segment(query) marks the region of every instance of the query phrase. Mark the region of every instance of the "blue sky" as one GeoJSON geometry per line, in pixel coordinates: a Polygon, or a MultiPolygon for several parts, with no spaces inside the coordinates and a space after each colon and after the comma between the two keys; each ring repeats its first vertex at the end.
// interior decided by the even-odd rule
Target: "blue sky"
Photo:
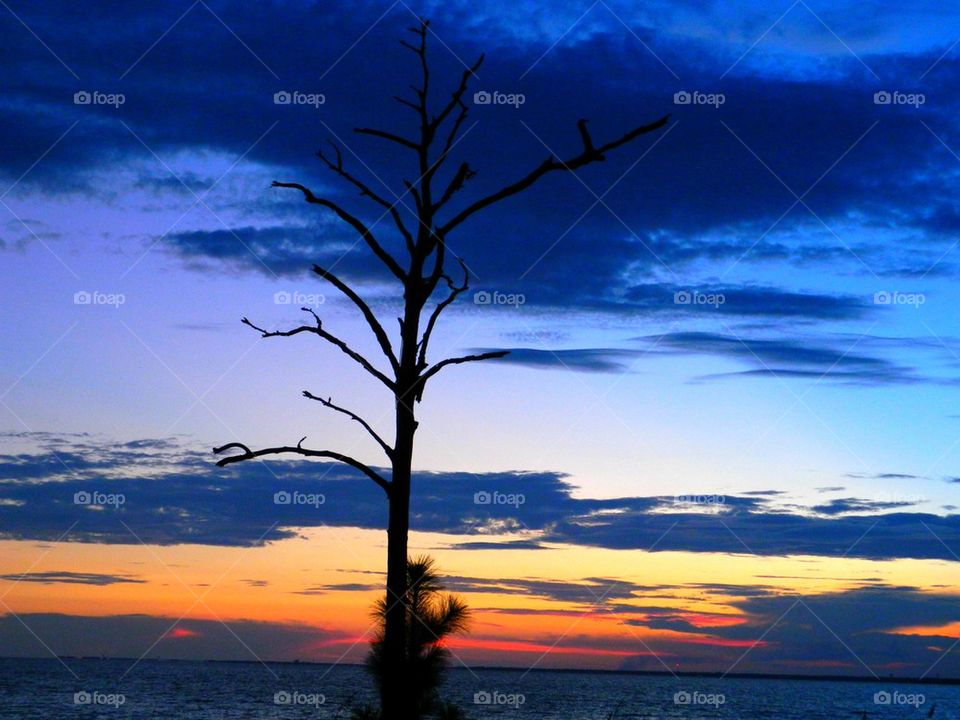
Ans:
{"type": "MultiPolygon", "coordinates": [[[[732,535],[705,530],[717,508],[679,508],[687,530],[671,531],[662,550],[687,553],[752,551],[760,556],[954,563],[960,550],[956,501],[960,469],[960,329],[957,324],[960,145],[957,99],[960,13],[939,3],[618,3],[365,3],[351,4],[187,2],[166,7],[12,3],[0,13],[0,28],[9,61],[0,96],[0,318],[0,426],[9,449],[0,460],[4,537],[23,544],[55,540],[70,524],[58,492],[109,478],[134,498],[143,476],[135,452],[155,447],[173,495],[125,510],[151,543],[243,546],[261,541],[269,512],[245,525],[210,501],[211,482],[242,500],[256,496],[245,469],[232,485],[202,455],[204,448],[239,439],[252,445],[292,443],[306,434],[378,464],[367,437],[300,398],[303,389],[348,402],[389,433],[389,399],[330,351],[301,339],[262,341],[239,318],[278,328],[300,322],[298,305],[308,304],[359,347],[374,348],[351,309],[308,273],[312,261],[330,262],[368,294],[384,318],[397,313],[388,279],[342,226],[270,181],[298,181],[349,204],[401,246],[362,198],[337,184],[313,154],[330,138],[342,147],[345,161],[383,191],[402,195],[402,153],[352,128],[373,125],[408,130],[413,118],[390,98],[406,89],[416,69],[397,39],[418,15],[430,16],[436,87],[453,82],[481,51],[487,55],[473,88],[523,97],[523,104],[473,104],[457,152],[478,171],[451,209],[520,176],[548,156],[578,150],[577,119],[588,118],[595,138],[606,138],[670,113],[668,127],[575,174],[562,173],[458,229],[450,243],[473,272],[472,290],[523,301],[486,304],[468,296],[438,332],[437,352],[511,348],[505,360],[452,371],[425,396],[416,467],[426,474],[420,530],[474,542],[501,534],[510,542],[643,551],[668,528],[677,494],[723,496],[732,535]],[[479,521],[456,503],[488,484],[525,489],[533,501],[508,522],[479,521]],[[275,104],[278,91],[324,96],[317,104],[275,104]],[[193,509],[184,521],[162,520],[169,506],[193,509]],[[436,499],[450,482],[460,488],[449,506],[436,499]],[[613,519],[596,527],[581,520],[599,514],[613,519]]],[[[374,530],[382,518],[356,492],[326,524],[374,530]]],[[[95,523],[75,532],[84,543],[127,541],[95,523]]],[[[269,539],[295,538],[299,525],[288,517],[269,539]]],[[[290,476],[310,484],[306,468],[289,465],[290,476]]]]}

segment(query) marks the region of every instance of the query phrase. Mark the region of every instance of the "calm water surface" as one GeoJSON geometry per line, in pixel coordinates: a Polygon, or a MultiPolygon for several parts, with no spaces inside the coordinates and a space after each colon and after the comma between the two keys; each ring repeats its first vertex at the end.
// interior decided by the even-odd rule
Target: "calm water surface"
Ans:
{"type": "MultiPolygon", "coordinates": [[[[469,719],[603,720],[608,717],[641,719],[764,718],[783,720],[930,718],[960,720],[960,686],[873,682],[689,678],[593,673],[530,672],[463,668],[450,671],[444,695],[465,710],[469,719]]],[[[56,720],[62,718],[211,720],[349,717],[349,709],[372,699],[370,681],[363,669],[352,666],[142,661],[124,677],[132,660],[64,660],[70,671],[56,660],[0,659],[0,718],[56,720]]]]}

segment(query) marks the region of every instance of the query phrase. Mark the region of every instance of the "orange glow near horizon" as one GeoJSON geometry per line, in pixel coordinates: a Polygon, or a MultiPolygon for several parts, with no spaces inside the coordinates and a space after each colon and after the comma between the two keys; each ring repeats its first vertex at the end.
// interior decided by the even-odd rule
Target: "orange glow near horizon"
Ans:
{"type": "Polygon", "coordinates": [[[913,626],[901,627],[890,630],[891,634],[904,635],[927,636],[932,636],[954,638],[960,639],[960,621],[956,621],[945,625],[935,626],[913,626]]]}
{"type": "MultiPolygon", "coordinates": [[[[889,584],[943,586],[941,561],[886,562],[844,559],[631,552],[567,546],[552,550],[456,550],[449,536],[413,534],[410,553],[431,552],[443,573],[489,584],[463,595],[473,610],[469,634],[448,640],[450,651],[480,665],[516,665],[516,654],[557,658],[548,665],[618,669],[627,658],[670,657],[685,666],[697,647],[740,651],[767,646],[760,626],[745,638],[729,639],[710,632],[754,622],[739,606],[738,586],[750,591],[762,586],[774,593],[836,593],[880,578],[889,584]],[[572,600],[548,596],[549,589],[566,582],[594,588],[572,600]],[[663,590],[623,592],[631,584],[663,590]]],[[[107,545],[0,541],[0,576],[0,591],[9,610],[18,614],[51,613],[96,617],[141,615],[183,619],[164,637],[190,644],[203,638],[191,622],[206,621],[274,623],[306,632],[290,659],[360,662],[374,627],[369,610],[379,596],[385,552],[383,533],[349,528],[304,529],[302,537],[252,548],[180,546],[107,545]],[[85,584],[68,577],[50,583],[36,573],[96,573],[102,584],[85,584]]],[[[941,628],[902,627],[895,633],[960,637],[960,621],[941,628]]]]}

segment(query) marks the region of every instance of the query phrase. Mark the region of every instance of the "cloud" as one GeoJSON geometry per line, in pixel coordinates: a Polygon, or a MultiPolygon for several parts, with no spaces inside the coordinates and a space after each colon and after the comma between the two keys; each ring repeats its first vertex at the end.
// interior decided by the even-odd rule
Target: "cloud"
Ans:
{"type": "Polygon", "coordinates": [[[359,592],[382,591],[384,585],[376,583],[333,583],[333,584],[313,586],[297,591],[293,591],[294,594],[307,595],[323,595],[332,592],[359,592]]]}
{"type": "Polygon", "coordinates": [[[867,354],[856,346],[870,346],[863,339],[840,342],[835,341],[744,337],[732,334],[690,331],[643,337],[636,339],[661,352],[707,355],[729,359],[756,366],[750,369],[702,376],[702,379],[716,379],[722,377],[760,375],[822,379],[840,382],[876,385],[895,383],[912,383],[924,380],[913,368],[902,366],[884,358],[867,354]]]}
{"type": "Polygon", "coordinates": [[[266,587],[270,584],[268,580],[260,579],[241,579],[241,581],[251,587],[266,587]]]}
{"type": "Polygon", "coordinates": [[[805,515],[800,513],[731,511],[718,514],[700,513],[661,514],[632,511],[627,500],[618,514],[585,513],[559,521],[542,536],[542,541],[576,544],[607,548],[644,550],[653,547],[660,551],[668,550],[789,556],[808,555],[873,559],[924,558],[955,559],[942,542],[955,545],[960,539],[960,515],[941,516],[919,513],[865,514],[826,518],[805,515]]]}
{"type": "Polygon", "coordinates": [[[60,584],[76,584],[100,586],[125,583],[142,583],[146,581],[127,575],[118,575],[95,573],[81,573],[66,571],[48,571],[46,572],[28,572],[21,574],[16,573],[0,575],[0,579],[7,580],[17,583],[60,584]]]}
{"type": "Polygon", "coordinates": [[[870,307],[863,298],[844,294],[787,291],[778,288],[749,286],[715,285],[689,287],[673,284],[647,283],[627,288],[620,305],[625,308],[632,307],[649,311],[706,315],[760,316],[833,320],[851,319],[863,316],[870,307]],[[694,295],[704,296],[704,303],[698,303],[694,295]],[[709,297],[717,297],[716,302],[709,301],[709,297]]]}
{"type": "Polygon", "coordinates": [[[844,513],[860,513],[884,510],[893,510],[913,506],[919,503],[908,501],[880,501],[857,498],[840,498],[832,500],[825,504],[815,505],[810,509],[815,512],[830,515],[836,515],[844,513]]]}
{"type": "Polygon", "coordinates": [[[533,540],[510,540],[502,542],[488,541],[474,541],[458,542],[455,546],[457,550],[540,550],[548,549],[542,544],[533,540]]]}
{"type": "MultiPolygon", "coordinates": [[[[815,54],[803,34],[785,32],[809,16],[798,6],[791,21],[753,48],[743,20],[718,9],[621,7],[639,26],[629,32],[599,6],[566,34],[582,12],[568,4],[522,11],[544,18],[542,24],[506,22],[516,8],[461,3],[440,13],[434,24],[450,50],[467,59],[493,47],[477,83],[523,93],[530,99],[520,110],[471,106],[471,130],[455,151],[479,173],[450,203],[449,213],[530,170],[551,150],[563,157],[579,149],[575,122],[588,108],[595,138],[614,137],[628,126],[674,112],[673,128],[611,155],[603,167],[550,178],[523,202],[511,201],[469,224],[449,242],[490,286],[524,293],[532,307],[613,312],[628,317],[691,313],[671,302],[674,290],[712,287],[727,297],[714,315],[788,317],[840,322],[877,312],[863,297],[803,289],[798,275],[769,272],[787,264],[817,280],[825,272],[926,274],[956,237],[960,205],[946,188],[956,160],[917,122],[921,119],[949,145],[959,136],[953,96],[960,60],[915,32],[906,50],[893,11],[883,18],[897,32],[849,32],[871,48],[870,67],[892,87],[917,86],[937,101],[919,107],[879,106],[871,101],[878,82],[818,23],[806,27],[817,41],[815,54]],[[674,92],[698,87],[724,93],[728,101],[719,109],[674,105],[674,92]],[[731,267],[750,268],[751,281],[717,282],[731,267]],[[506,233],[524,241],[490,243],[506,233]]],[[[134,4],[122,12],[95,1],[88,16],[77,17],[70,2],[52,2],[40,13],[22,7],[24,19],[51,48],[70,48],[66,61],[88,86],[126,93],[119,109],[70,102],[80,85],[30,34],[14,24],[6,48],[15,62],[0,111],[0,131],[19,140],[0,161],[7,174],[16,179],[76,120],[69,136],[22,180],[17,192],[98,194],[96,172],[107,165],[145,164],[151,172],[137,172],[131,190],[143,194],[169,193],[188,203],[194,199],[154,156],[194,158],[180,178],[195,193],[209,188],[219,173],[208,171],[210,153],[244,159],[239,171],[255,168],[249,197],[236,197],[221,185],[213,189],[208,202],[231,208],[226,231],[220,222],[173,232],[168,247],[193,267],[212,269],[225,262],[257,272],[289,273],[352,242],[335,219],[290,194],[267,190],[270,179],[302,180],[374,223],[383,213],[324,171],[312,154],[329,134],[343,140],[345,162],[391,198],[381,179],[400,196],[406,149],[349,132],[380,117],[396,132],[416,131],[403,106],[385,117],[384,102],[409,86],[419,68],[397,41],[411,20],[410,11],[438,14],[433,6],[396,7],[386,14],[372,2],[345,8],[286,5],[251,8],[224,1],[215,7],[229,31],[199,5],[174,26],[167,12],[134,4]],[[328,102],[318,108],[275,105],[272,95],[280,89],[323,92],[328,102]],[[269,214],[251,207],[269,201],[269,214]],[[335,38],[319,46],[313,37],[335,38]]],[[[460,67],[437,42],[433,46],[437,87],[455,82],[460,67]]],[[[358,259],[344,267],[349,277],[364,279],[372,267],[358,259]]],[[[388,217],[376,227],[394,242],[388,217]]],[[[407,218],[413,201],[405,196],[399,210],[407,218]]]]}
{"type": "MultiPolygon", "coordinates": [[[[739,612],[734,623],[714,623],[708,631],[716,646],[684,648],[684,667],[689,670],[722,669],[739,673],[772,673],[837,674],[884,677],[917,677],[936,667],[938,677],[955,677],[960,670],[960,659],[943,651],[953,643],[949,631],[938,635],[937,629],[957,621],[957,595],[930,592],[918,588],[875,585],[807,595],[771,592],[753,593],[727,602],[739,612]],[[750,641],[746,647],[724,651],[724,642],[750,641]],[[924,634],[908,633],[902,630],[904,623],[925,628],[924,634]]],[[[692,634],[704,631],[680,613],[656,612],[635,616],[645,608],[634,609],[618,608],[617,613],[635,613],[624,622],[631,625],[692,634]]],[[[625,662],[628,669],[655,669],[649,659],[639,658],[625,662]]],[[[671,642],[654,639],[650,646],[655,650],[671,648],[671,642]]],[[[872,701],[872,690],[863,692],[863,706],[872,701]]]]}
{"type": "MultiPolygon", "coordinates": [[[[845,384],[876,385],[953,382],[947,378],[923,375],[914,368],[896,363],[881,356],[869,353],[869,347],[882,344],[882,338],[842,339],[817,337],[797,339],[758,336],[754,333],[741,335],[701,331],[686,331],[636,337],[631,340],[641,348],[565,348],[556,350],[520,347],[504,347],[510,353],[497,362],[542,369],[563,369],[587,372],[622,372],[632,369],[644,358],[652,359],[665,354],[684,355],[705,355],[733,361],[753,367],[697,376],[696,381],[714,381],[733,377],[752,376],[803,378],[845,384]]],[[[475,352],[485,351],[493,348],[473,348],[475,352]]],[[[915,344],[909,340],[904,340],[904,345],[915,344]]]]}
{"type": "MultiPolygon", "coordinates": [[[[255,462],[217,469],[209,455],[184,445],[174,449],[168,441],[144,444],[158,448],[152,455],[84,437],[47,440],[55,451],[0,456],[0,535],[6,539],[53,540],[74,524],[69,540],[104,543],[130,543],[132,529],[143,542],[159,544],[253,545],[297,536],[299,529],[318,525],[385,528],[386,509],[381,490],[349,468],[310,461],[279,461],[268,469],[255,462]],[[281,491],[323,498],[323,503],[275,503],[274,494],[281,491]],[[76,502],[75,494],[84,492],[101,499],[99,507],[76,502]],[[123,503],[110,503],[109,496],[123,496],[123,503]]],[[[464,536],[467,549],[481,549],[493,542],[506,549],[568,544],[618,549],[771,555],[809,555],[874,559],[917,558],[956,560],[948,548],[960,546],[960,516],[901,511],[900,501],[844,499],[812,508],[781,505],[776,494],[730,496],[700,505],[697,498],[647,496],[598,499],[574,496],[575,488],[561,472],[496,472],[492,473],[418,472],[413,487],[411,522],[413,530],[464,536]]]]}
{"type": "Polygon", "coordinates": [[[359,280],[378,281],[387,278],[387,272],[365,256],[365,247],[355,242],[356,238],[346,233],[338,226],[315,224],[310,226],[278,225],[266,227],[243,226],[226,229],[186,231],[168,234],[164,239],[164,246],[181,258],[195,269],[220,272],[225,262],[237,269],[253,270],[268,276],[311,277],[320,291],[331,291],[332,287],[324,284],[310,272],[314,264],[337,267],[338,271],[359,280]]]}
{"type": "MultiPolygon", "coordinates": [[[[584,348],[547,350],[532,348],[496,348],[510,351],[505,357],[498,358],[497,363],[505,363],[540,369],[561,369],[588,372],[614,372],[621,371],[630,366],[631,360],[641,355],[637,351],[628,349],[606,348],[584,348]]],[[[495,348],[477,348],[471,352],[484,352],[495,348]]]]}
{"type": "Polygon", "coordinates": [[[637,586],[614,579],[606,578],[587,578],[580,582],[561,581],[527,578],[506,578],[493,580],[459,576],[444,577],[444,585],[455,592],[531,596],[560,602],[593,605],[616,600],[633,599],[637,586]]]}
{"type": "Polygon", "coordinates": [[[888,473],[861,474],[863,473],[849,473],[845,476],[852,478],[861,479],[875,479],[882,480],[886,479],[901,480],[913,480],[922,479],[921,477],[911,474],[887,472],[888,473]]]}
{"type": "MultiPolygon", "coordinates": [[[[748,585],[694,582],[677,584],[644,585],[610,578],[586,578],[559,583],[535,578],[491,579],[454,577],[451,581],[464,593],[528,595],[559,603],[542,609],[483,607],[483,614],[583,617],[585,613],[624,625],[654,631],[643,633],[643,647],[651,653],[625,659],[623,669],[664,671],[656,657],[681,657],[685,672],[779,673],[920,676],[936,664],[939,676],[954,677],[960,670],[960,658],[942,652],[951,645],[956,631],[948,627],[959,619],[956,594],[912,587],[890,586],[878,578],[832,578],[848,585],[840,590],[797,594],[774,585],[753,582],[748,585]],[[671,599],[670,603],[652,604],[656,598],[671,599]]],[[[601,641],[617,643],[616,639],[604,634],[601,641]]],[[[467,598],[475,606],[478,598],[467,598]]]]}

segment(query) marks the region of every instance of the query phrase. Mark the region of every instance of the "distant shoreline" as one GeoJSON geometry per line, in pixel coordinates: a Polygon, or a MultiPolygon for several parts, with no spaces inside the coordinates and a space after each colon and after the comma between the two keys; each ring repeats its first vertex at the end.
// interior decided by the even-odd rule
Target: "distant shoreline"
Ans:
{"type": "MultiPolygon", "coordinates": [[[[885,676],[877,677],[858,675],[792,674],[762,673],[730,673],[698,671],[679,671],[675,673],[664,671],[619,670],[566,668],[540,668],[528,669],[521,667],[487,666],[471,666],[470,668],[460,667],[450,667],[452,672],[475,671],[498,671],[502,672],[623,675],[663,677],[722,679],[789,680],[827,682],[894,683],[928,685],[960,685],[960,678],[917,678],[901,676],[885,676]]],[[[362,668],[362,663],[336,663],[294,660],[288,661],[224,660],[199,659],[195,660],[150,658],[139,662],[191,663],[198,664],[216,663],[225,664],[311,665],[321,667],[340,666],[362,668]]],[[[133,661],[137,658],[73,656],[44,657],[0,656],[0,660],[101,661],[133,661]]]]}

